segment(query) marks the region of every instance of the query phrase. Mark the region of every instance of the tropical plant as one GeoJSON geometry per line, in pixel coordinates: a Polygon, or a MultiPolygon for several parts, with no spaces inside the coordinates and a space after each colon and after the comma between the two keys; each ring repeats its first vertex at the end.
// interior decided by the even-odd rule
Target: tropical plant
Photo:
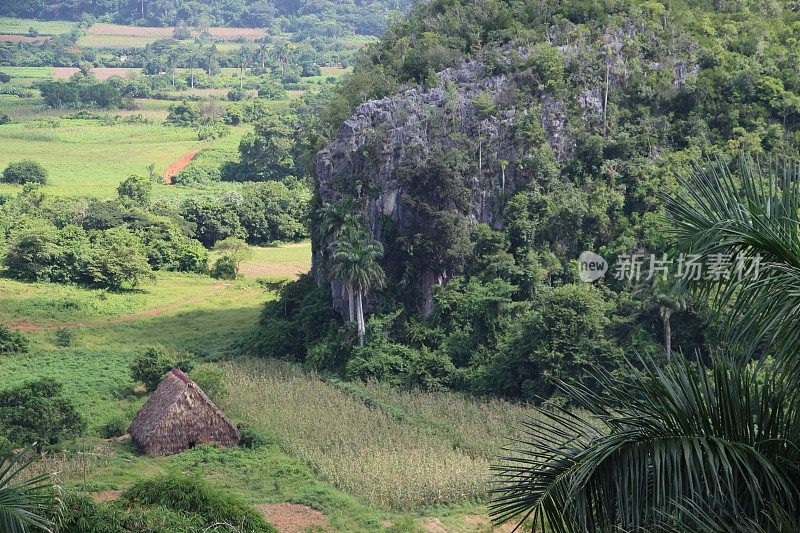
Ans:
{"type": "Polygon", "coordinates": [[[359,346],[364,346],[365,325],[363,300],[372,288],[382,288],[385,284],[385,274],[377,261],[383,254],[382,244],[368,236],[362,231],[349,231],[333,244],[333,251],[331,270],[331,276],[341,282],[348,302],[348,316],[350,321],[356,320],[358,327],[359,346]]]}
{"type": "Polygon", "coordinates": [[[565,410],[541,411],[546,420],[527,422],[522,445],[495,468],[498,478],[492,510],[497,522],[517,518],[557,531],[639,530],[792,531],[800,529],[800,449],[795,445],[800,434],[799,364],[795,355],[799,341],[797,309],[800,286],[800,222],[798,218],[800,174],[796,163],[772,162],[764,165],[743,159],[735,176],[724,163],[717,162],[682,182],[686,193],[666,200],[667,210],[672,219],[677,252],[695,255],[697,260],[715,265],[719,275],[681,281],[716,310],[731,348],[752,356],[759,347],[781,356],[774,367],[738,364],[716,357],[709,372],[682,359],[661,370],[649,359],[628,378],[619,379],[599,367],[595,371],[606,392],[597,394],[584,385],[559,383],[567,395],[588,414],[588,419],[565,410]]]}
{"type": "Polygon", "coordinates": [[[599,394],[580,384],[559,383],[565,395],[586,412],[582,417],[565,408],[536,408],[539,414],[524,424],[525,434],[494,469],[497,478],[491,512],[496,521],[527,520],[544,531],[670,531],[695,529],[713,531],[771,531],[777,517],[793,526],[784,530],[796,530],[800,523],[798,499],[800,449],[795,444],[800,437],[799,392],[776,368],[761,372],[756,365],[741,366],[721,358],[716,360],[709,373],[684,359],[662,369],[653,361],[643,361],[643,370],[631,366],[630,378],[621,381],[600,367],[595,370],[605,392],[599,394]],[[711,517],[717,520],[716,528],[702,529],[711,517]]]}
{"type": "Polygon", "coordinates": [[[11,533],[25,533],[32,530],[48,530],[52,524],[45,516],[55,505],[55,496],[51,479],[48,474],[29,475],[28,469],[35,461],[37,456],[32,449],[25,449],[17,453],[11,452],[0,457],[0,531],[11,533]]]}
{"type": "Polygon", "coordinates": [[[687,284],[702,298],[708,298],[721,319],[723,334],[732,344],[744,349],[746,354],[753,354],[759,345],[768,346],[775,355],[794,355],[800,343],[800,314],[796,313],[800,292],[800,169],[797,162],[777,161],[763,163],[741,159],[736,176],[724,163],[717,162],[705,169],[698,169],[691,179],[684,181],[685,194],[667,199],[667,209],[671,216],[676,247],[687,254],[696,254],[707,261],[730,260],[731,274],[715,279],[689,280],[687,284]]]}

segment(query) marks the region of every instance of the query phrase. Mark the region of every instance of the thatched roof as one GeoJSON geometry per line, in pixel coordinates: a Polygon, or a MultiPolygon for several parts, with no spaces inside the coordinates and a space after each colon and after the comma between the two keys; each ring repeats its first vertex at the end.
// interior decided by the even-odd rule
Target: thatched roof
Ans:
{"type": "Polygon", "coordinates": [[[169,371],[145,404],[137,414],[128,430],[135,444],[150,455],[168,455],[181,452],[198,444],[217,444],[223,446],[233,446],[238,443],[240,435],[238,430],[191,379],[179,369],[174,368],[169,371]]]}

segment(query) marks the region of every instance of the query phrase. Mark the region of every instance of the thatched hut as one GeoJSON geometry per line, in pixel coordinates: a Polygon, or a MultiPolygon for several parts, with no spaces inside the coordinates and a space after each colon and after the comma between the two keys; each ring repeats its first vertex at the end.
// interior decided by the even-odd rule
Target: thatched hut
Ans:
{"type": "Polygon", "coordinates": [[[149,455],[164,456],[178,453],[199,444],[216,444],[222,446],[234,446],[239,442],[240,432],[191,379],[179,369],[174,368],[169,371],[145,404],[137,414],[128,430],[134,443],[149,455]]]}

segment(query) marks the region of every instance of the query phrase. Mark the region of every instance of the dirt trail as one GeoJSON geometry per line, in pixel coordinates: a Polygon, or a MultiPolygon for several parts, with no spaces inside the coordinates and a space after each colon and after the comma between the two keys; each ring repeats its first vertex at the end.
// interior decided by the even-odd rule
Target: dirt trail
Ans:
{"type": "Polygon", "coordinates": [[[224,283],[211,286],[205,295],[193,297],[188,299],[155,307],[142,311],[109,319],[84,322],[80,323],[74,322],[59,322],[44,324],[40,324],[28,321],[19,321],[10,323],[11,328],[24,332],[52,331],[62,329],[70,329],[79,327],[92,328],[114,325],[139,319],[157,316],[171,310],[189,305],[204,300],[212,293],[230,286],[230,284],[224,283]]]}
{"type": "Polygon", "coordinates": [[[173,177],[186,167],[198,153],[202,151],[205,147],[202,147],[186,153],[182,156],[174,163],[165,170],[164,175],[164,183],[170,185],[173,181],[173,177]]]}

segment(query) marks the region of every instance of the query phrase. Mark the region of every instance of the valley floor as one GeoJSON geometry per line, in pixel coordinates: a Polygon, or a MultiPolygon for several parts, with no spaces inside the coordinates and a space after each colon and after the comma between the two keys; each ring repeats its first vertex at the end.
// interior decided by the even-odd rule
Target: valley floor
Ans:
{"type": "Polygon", "coordinates": [[[115,292],[51,284],[27,284],[0,277],[0,320],[26,332],[34,344],[30,354],[0,359],[3,388],[44,375],[61,381],[90,424],[85,436],[62,451],[48,454],[40,467],[54,473],[64,486],[88,491],[98,500],[111,500],[134,481],[160,472],[178,471],[192,472],[256,505],[282,531],[378,531],[483,532],[492,530],[484,505],[490,464],[504,443],[509,427],[528,413],[525,408],[498,401],[479,401],[455,394],[401,391],[376,384],[355,384],[309,373],[290,363],[261,358],[229,360],[229,345],[256,324],[263,302],[275,296],[255,279],[286,279],[308,269],[310,252],[308,243],[260,249],[242,269],[244,275],[235,281],[221,283],[206,276],[160,273],[156,282],[136,290],[115,292]],[[201,363],[223,370],[227,394],[219,403],[232,419],[267,436],[265,444],[251,449],[223,449],[201,446],[172,457],[152,458],[138,454],[126,438],[102,439],[97,431],[108,419],[121,415],[130,419],[145,400],[142,391],[133,389],[128,367],[131,357],[153,342],[193,354],[201,363]],[[73,340],[68,347],[56,346],[56,333],[63,328],[73,331],[73,340]]]}

